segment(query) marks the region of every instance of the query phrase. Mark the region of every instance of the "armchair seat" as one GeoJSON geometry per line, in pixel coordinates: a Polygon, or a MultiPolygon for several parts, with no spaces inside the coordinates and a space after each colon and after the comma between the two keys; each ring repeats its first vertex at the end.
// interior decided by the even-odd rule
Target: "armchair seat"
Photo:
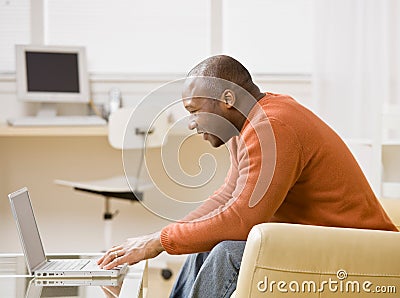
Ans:
{"type": "MultiPolygon", "coordinates": [[[[236,292],[232,297],[362,297],[369,295],[380,297],[399,297],[400,289],[400,233],[395,232],[359,229],[312,226],[278,223],[265,223],[254,226],[248,237],[239,274],[236,292]]],[[[389,215],[398,227],[400,222],[400,200],[391,200],[382,202],[389,215]]]]}

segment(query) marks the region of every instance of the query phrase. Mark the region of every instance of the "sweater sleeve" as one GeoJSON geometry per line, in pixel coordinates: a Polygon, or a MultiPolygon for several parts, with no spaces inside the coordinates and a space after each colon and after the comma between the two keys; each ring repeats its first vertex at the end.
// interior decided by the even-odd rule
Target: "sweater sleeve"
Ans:
{"type": "Polygon", "coordinates": [[[161,232],[161,242],[166,251],[171,254],[182,254],[209,251],[218,243],[224,240],[245,240],[251,228],[256,224],[269,221],[281,204],[292,186],[300,174],[302,166],[302,150],[294,131],[277,120],[270,119],[268,123],[262,121],[244,130],[238,143],[237,151],[238,155],[237,180],[233,182],[235,186],[231,196],[227,201],[222,201],[221,205],[215,204],[211,210],[207,209],[202,210],[210,212],[206,215],[201,214],[201,220],[172,223],[164,228],[161,232]]]}

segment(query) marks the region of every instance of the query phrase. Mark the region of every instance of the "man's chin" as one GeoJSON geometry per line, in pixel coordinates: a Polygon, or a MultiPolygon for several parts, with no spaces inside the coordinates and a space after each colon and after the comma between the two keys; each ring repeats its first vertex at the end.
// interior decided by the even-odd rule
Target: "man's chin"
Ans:
{"type": "Polygon", "coordinates": [[[225,143],[219,138],[213,135],[206,133],[203,134],[203,139],[207,141],[211,144],[211,146],[216,148],[219,147],[225,143]]]}

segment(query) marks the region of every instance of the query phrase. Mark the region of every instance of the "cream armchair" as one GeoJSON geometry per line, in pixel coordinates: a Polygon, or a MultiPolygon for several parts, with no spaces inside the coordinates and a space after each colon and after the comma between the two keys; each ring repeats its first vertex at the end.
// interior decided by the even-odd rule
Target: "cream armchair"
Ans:
{"type": "MultiPolygon", "coordinates": [[[[238,279],[237,290],[232,296],[236,298],[249,297],[360,297],[400,297],[400,233],[384,231],[354,229],[310,226],[290,224],[268,223],[255,226],[249,234],[238,279]]],[[[400,227],[400,200],[385,200],[381,202],[398,228],[400,227]]]]}

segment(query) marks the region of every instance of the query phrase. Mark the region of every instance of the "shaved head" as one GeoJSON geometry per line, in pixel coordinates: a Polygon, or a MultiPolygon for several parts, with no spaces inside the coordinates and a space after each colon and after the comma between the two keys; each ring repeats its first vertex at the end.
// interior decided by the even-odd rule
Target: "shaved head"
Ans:
{"type": "MultiPolygon", "coordinates": [[[[198,64],[191,70],[189,72],[187,76],[189,77],[194,76],[198,76],[213,77],[222,79],[233,83],[237,85],[246,90],[252,94],[255,90],[255,87],[259,93],[258,87],[253,83],[251,76],[249,72],[240,62],[233,58],[229,56],[223,55],[218,55],[207,58],[198,64]]],[[[214,88],[217,86],[213,86],[214,88]]]]}

